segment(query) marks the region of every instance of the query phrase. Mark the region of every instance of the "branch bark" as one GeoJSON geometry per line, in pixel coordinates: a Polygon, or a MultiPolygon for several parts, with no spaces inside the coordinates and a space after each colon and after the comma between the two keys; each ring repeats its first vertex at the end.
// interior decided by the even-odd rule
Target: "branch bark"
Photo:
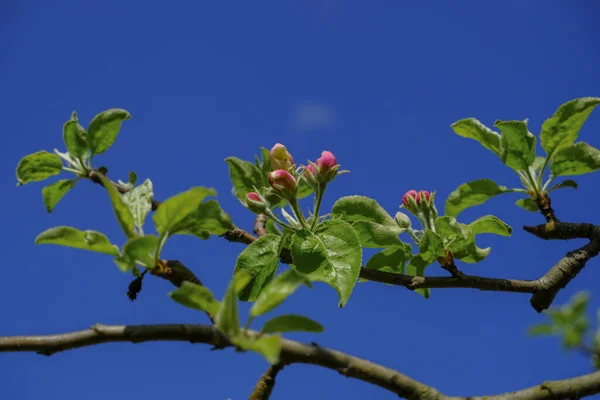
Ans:
{"type": "Polygon", "coordinates": [[[249,400],[269,400],[275,384],[277,375],[284,367],[283,363],[278,363],[269,367],[265,373],[261,376],[249,398],[249,400]]]}
{"type": "MultiPolygon", "coordinates": [[[[492,399],[535,400],[577,398],[600,393],[600,371],[569,379],[545,382],[539,385],[518,391],[492,396],[479,397],[475,396],[460,397],[446,396],[435,389],[393,370],[363,359],[338,351],[281,338],[281,365],[301,363],[319,366],[337,371],[345,376],[371,383],[408,399],[437,400],[463,399],[475,400],[492,399]]],[[[48,356],[59,352],[98,344],[122,342],[138,343],[152,341],[187,341],[191,343],[202,343],[214,345],[219,348],[232,347],[231,343],[213,326],[177,324],[125,326],[109,326],[98,324],[89,329],[55,335],[0,337],[0,352],[35,352],[48,356]]],[[[250,335],[258,335],[257,331],[246,331],[250,335]]]]}

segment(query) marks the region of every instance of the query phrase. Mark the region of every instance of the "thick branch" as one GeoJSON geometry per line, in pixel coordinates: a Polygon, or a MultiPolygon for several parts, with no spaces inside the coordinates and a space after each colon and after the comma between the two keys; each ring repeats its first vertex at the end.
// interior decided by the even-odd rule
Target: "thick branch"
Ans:
{"type": "Polygon", "coordinates": [[[548,226],[544,225],[529,227],[524,227],[525,230],[544,240],[564,240],[581,238],[591,240],[587,245],[568,253],[543,276],[537,281],[539,287],[532,297],[530,301],[533,307],[539,312],[548,308],[551,304],[558,292],[566,286],[583,268],[589,259],[596,256],[600,251],[600,227],[591,224],[579,223],[570,223],[556,222],[548,226]]]}
{"type": "Polygon", "coordinates": [[[280,363],[270,366],[267,370],[261,377],[257,383],[248,400],[269,400],[273,389],[276,382],[276,378],[278,374],[284,367],[284,365],[280,363]]]}
{"type": "MultiPolygon", "coordinates": [[[[396,371],[368,361],[337,351],[281,338],[281,364],[301,363],[315,365],[334,370],[345,376],[374,384],[408,399],[434,399],[438,400],[453,399],[523,399],[532,400],[577,398],[600,393],[600,371],[574,378],[557,381],[544,382],[540,385],[519,391],[494,396],[476,397],[453,397],[445,396],[435,389],[412,379],[396,371]]],[[[97,324],[90,329],[55,335],[4,337],[0,339],[0,352],[36,352],[44,355],[48,355],[67,350],[104,343],[121,342],[137,343],[151,341],[184,341],[209,344],[222,348],[232,346],[229,342],[215,327],[204,325],[171,324],[163,325],[109,326],[97,324]]],[[[251,335],[258,335],[253,331],[247,331],[251,335]]]]}

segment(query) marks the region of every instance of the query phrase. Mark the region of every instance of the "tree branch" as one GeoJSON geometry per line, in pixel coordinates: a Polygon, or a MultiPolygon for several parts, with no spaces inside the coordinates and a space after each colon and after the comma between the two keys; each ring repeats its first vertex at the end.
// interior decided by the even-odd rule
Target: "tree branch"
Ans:
{"type": "MultiPolygon", "coordinates": [[[[474,397],[455,397],[445,396],[435,389],[408,377],[396,371],[357,357],[346,354],[339,351],[306,344],[282,338],[280,361],[283,364],[301,363],[319,366],[337,371],[345,376],[374,384],[407,399],[425,399],[429,400],[464,399],[474,400],[489,399],[523,399],[532,400],[578,398],[600,393],[600,371],[569,379],[545,382],[537,386],[496,396],[474,397]]],[[[47,356],[63,351],[105,343],[125,342],[138,343],[150,341],[184,341],[209,344],[223,348],[233,346],[214,326],[178,324],[123,326],[109,326],[97,324],[91,328],[75,332],[52,335],[0,337],[0,352],[36,352],[47,356]]],[[[246,331],[250,336],[257,336],[258,332],[246,331]]]]}
{"type": "Polygon", "coordinates": [[[261,377],[257,383],[248,400],[269,400],[271,394],[273,389],[276,382],[276,378],[278,374],[285,366],[281,363],[270,366],[267,370],[261,377]]]}

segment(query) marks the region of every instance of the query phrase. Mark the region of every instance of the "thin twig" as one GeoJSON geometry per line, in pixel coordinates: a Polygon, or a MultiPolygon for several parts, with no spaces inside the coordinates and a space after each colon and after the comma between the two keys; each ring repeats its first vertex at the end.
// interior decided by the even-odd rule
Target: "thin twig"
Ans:
{"type": "Polygon", "coordinates": [[[248,400],[269,400],[270,397],[276,382],[276,378],[278,374],[285,366],[281,363],[270,366],[267,370],[261,377],[255,386],[248,400]]]}

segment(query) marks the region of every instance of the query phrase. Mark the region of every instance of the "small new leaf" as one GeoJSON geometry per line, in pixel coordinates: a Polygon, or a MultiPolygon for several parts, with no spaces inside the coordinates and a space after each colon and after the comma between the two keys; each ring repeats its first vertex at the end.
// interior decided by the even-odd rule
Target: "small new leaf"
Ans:
{"type": "Polygon", "coordinates": [[[157,263],[159,254],[157,254],[157,249],[159,245],[159,237],[152,235],[148,235],[146,236],[139,236],[131,238],[124,244],[122,251],[124,257],[149,269],[155,268],[157,263]]]}
{"type": "Polygon", "coordinates": [[[271,281],[278,267],[281,240],[281,236],[268,234],[261,237],[246,247],[242,253],[238,256],[235,266],[235,272],[244,271],[248,273],[251,277],[249,284],[239,293],[239,298],[244,301],[252,301],[256,300],[264,286],[271,281]]]}
{"type": "Polygon", "coordinates": [[[121,127],[122,122],[131,118],[131,115],[126,110],[120,109],[109,109],[95,116],[90,123],[88,127],[88,137],[90,148],[93,154],[99,154],[103,153],[110,148],[115,141],[121,127]]]}
{"type": "Polygon", "coordinates": [[[131,238],[137,236],[135,229],[134,218],[130,209],[116,187],[106,178],[101,174],[97,174],[98,177],[107,191],[118,221],[122,229],[128,238],[131,238]]]}
{"type": "Polygon", "coordinates": [[[317,322],[309,318],[303,316],[291,314],[286,314],[275,317],[265,323],[261,331],[263,333],[296,332],[314,332],[318,333],[324,330],[323,326],[317,322]]]}
{"type": "Polygon", "coordinates": [[[101,233],[90,230],[82,231],[72,227],[66,226],[59,226],[47,230],[38,235],[34,242],[37,244],[52,244],[92,251],[117,256],[120,254],[117,246],[111,244],[107,237],[101,233]]]}
{"type": "Polygon", "coordinates": [[[60,180],[43,188],[42,191],[43,198],[46,209],[50,214],[55,207],[65,194],[69,192],[75,185],[77,181],[74,179],[70,180],[60,180]]]}
{"type": "Polygon", "coordinates": [[[460,136],[473,139],[477,141],[482,145],[493,152],[497,155],[500,155],[500,135],[486,126],[476,119],[472,118],[466,118],[453,123],[451,126],[455,133],[460,136]]]}
{"type": "Polygon", "coordinates": [[[204,199],[209,196],[215,196],[216,192],[212,188],[198,187],[194,187],[185,192],[173,196],[163,202],[154,215],[153,218],[156,228],[160,235],[164,235],[167,231],[169,236],[187,228],[180,223],[189,215],[196,210],[204,199]]]}
{"type": "Polygon", "coordinates": [[[62,163],[60,158],[58,155],[44,151],[40,151],[26,156],[21,159],[16,170],[16,174],[18,185],[23,185],[32,182],[41,181],[60,173],[62,169],[62,163]]]}
{"type": "Polygon", "coordinates": [[[152,207],[153,191],[153,187],[152,182],[147,178],[142,184],[129,191],[123,195],[123,199],[129,208],[132,214],[135,226],[137,227],[140,232],[143,232],[143,226],[147,215],[150,211],[152,207]]]}
{"type": "Polygon", "coordinates": [[[538,206],[535,200],[531,198],[523,198],[525,199],[521,199],[517,200],[515,204],[520,207],[530,212],[538,212],[539,210],[538,206]]]}
{"type": "Polygon", "coordinates": [[[554,177],[579,175],[593,172],[600,169],[600,150],[596,149],[585,142],[580,142],[561,148],[554,153],[550,165],[550,169],[554,177]]]}
{"type": "MultiPolygon", "coordinates": [[[[424,272],[426,267],[434,261],[428,261],[422,258],[421,254],[418,254],[411,258],[406,268],[406,275],[411,276],[424,276],[424,272]]],[[[415,291],[423,296],[427,299],[430,297],[430,288],[422,288],[420,289],[416,289],[415,291]]]]}
{"type": "Polygon", "coordinates": [[[487,215],[482,217],[481,217],[469,224],[469,226],[472,230],[474,234],[490,233],[497,234],[503,236],[510,236],[512,232],[512,228],[501,220],[495,216],[491,215],[487,215]]]}
{"type": "Polygon", "coordinates": [[[240,271],[234,275],[229,285],[221,304],[221,306],[216,316],[216,327],[226,336],[232,340],[237,336],[240,331],[239,318],[238,313],[237,294],[249,283],[251,276],[245,271],[240,271]]]}
{"type": "Polygon", "coordinates": [[[83,127],[78,122],[76,113],[73,114],[72,118],[63,125],[63,139],[69,153],[71,155],[77,158],[83,156],[89,149],[87,141],[87,133],[83,127]]]}
{"type": "Polygon", "coordinates": [[[504,186],[500,186],[490,179],[481,179],[470,182],[461,185],[447,197],[445,208],[445,214],[451,216],[456,216],[464,210],[470,207],[482,204],[494,196],[505,193],[515,192],[515,189],[509,189],[504,186]]]}
{"type": "Polygon", "coordinates": [[[309,279],[303,274],[294,269],[290,269],[282,273],[265,286],[258,296],[250,311],[250,315],[254,317],[262,315],[270,311],[279,305],[296,290],[299,286],[303,284],[309,287],[312,287],[309,279]]]}
{"type": "Polygon", "coordinates": [[[527,121],[497,121],[494,125],[500,129],[502,133],[500,143],[500,158],[506,165],[515,170],[525,170],[535,161],[535,150],[536,138],[528,130],[527,121]]]}
{"type": "Polygon", "coordinates": [[[214,316],[218,313],[221,306],[220,302],[216,300],[210,290],[203,286],[186,281],[185,280],[178,289],[170,293],[169,296],[175,301],[187,307],[207,312],[209,315],[214,316]]]}
{"type": "Polygon", "coordinates": [[[233,190],[234,194],[238,199],[243,200],[248,192],[254,191],[254,187],[261,188],[264,186],[266,176],[263,176],[263,173],[256,165],[244,160],[234,157],[229,157],[225,160],[229,167],[230,176],[233,184],[233,190]]]}

